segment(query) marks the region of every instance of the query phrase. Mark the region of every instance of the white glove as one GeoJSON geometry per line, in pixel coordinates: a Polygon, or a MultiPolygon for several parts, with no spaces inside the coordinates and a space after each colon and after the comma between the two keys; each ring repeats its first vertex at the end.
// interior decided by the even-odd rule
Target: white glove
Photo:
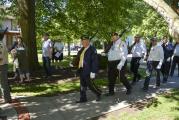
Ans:
{"type": "Polygon", "coordinates": [[[74,67],[72,63],[69,63],[70,68],[71,67],[74,67]]]}
{"type": "Polygon", "coordinates": [[[143,63],[144,61],[144,59],[140,59],[139,63],[143,63]]]}
{"type": "Polygon", "coordinates": [[[174,55],[173,57],[172,55],[172,61],[173,59],[174,55]]]}
{"type": "Polygon", "coordinates": [[[121,70],[122,69],[122,65],[120,64],[118,64],[117,67],[118,70],[121,70]]]}
{"type": "Polygon", "coordinates": [[[106,56],[106,53],[102,52],[101,55],[102,56],[106,56]]]}
{"type": "Polygon", "coordinates": [[[95,73],[90,72],[92,73],[90,73],[90,78],[93,79],[95,78],[95,73]]]}
{"type": "Polygon", "coordinates": [[[157,65],[157,68],[155,69],[161,69],[161,65],[157,65]]]}
{"type": "Polygon", "coordinates": [[[166,60],[169,61],[170,61],[170,57],[166,60]]]}

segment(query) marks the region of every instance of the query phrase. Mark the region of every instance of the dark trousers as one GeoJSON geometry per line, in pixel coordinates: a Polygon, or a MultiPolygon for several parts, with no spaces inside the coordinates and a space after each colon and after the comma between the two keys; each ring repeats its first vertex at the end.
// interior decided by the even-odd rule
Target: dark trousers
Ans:
{"type": "Polygon", "coordinates": [[[2,97],[6,103],[9,102],[11,102],[10,85],[9,84],[7,73],[8,75],[8,65],[6,64],[4,65],[0,65],[0,82],[1,86],[0,90],[1,88],[0,93],[0,97],[2,97]]]}
{"type": "Polygon", "coordinates": [[[168,78],[170,70],[171,65],[171,61],[164,60],[163,64],[162,65],[161,70],[163,77],[163,82],[166,82],[168,78]]]}
{"type": "MultiPolygon", "coordinates": [[[[114,93],[114,88],[116,81],[117,77],[119,77],[119,70],[117,69],[117,65],[118,65],[120,61],[119,60],[117,61],[109,61],[108,64],[108,83],[109,93],[114,93]]],[[[120,80],[122,83],[128,90],[132,88],[131,87],[125,75],[126,71],[126,69],[127,61],[120,71],[120,80]]]]}
{"type": "Polygon", "coordinates": [[[179,56],[174,56],[173,59],[171,69],[170,76],[173,76],[176,65],[177,63],[178,65],[178,77],[179,75],[179,56]]]}
{"type": "Polygon", "coordinates": [[[140,65],[140,61],[141,57],[132,57],[131,64],[131,68],[130,66],[131,71],[133,74],[133,82],[136,82],[137,78],[139,79],[140,77],[140,73],[139,75],[138,70],[140,65]]]}
{"type": "Polygon", "coordinates": [[[83,69],[81,69],[79,70],[80,78],[80,101],[86,101],[87,99],[86,92],[88,87],[96,96],[102,95],[101,94],[101,90],[95,85],[94,81],[90,79],[90,75],[84,75],[83,73],[83,69]]]}
{"type": "Polygon", "coordinates": [[[43,66],[45,70],[46,76],[51,76],[51,67],[50,58],[48,57],[43,57],[43,66]]]}
{"type": "Polygon", "coordinates": [[[153,70],[155,70],[157,74],[156,81],[156,86],[160,86],[160,69],[156,69],[157,65],[158,67],[159,61],[148,61],[147,63],[147,67],[146,74],[147,74],[145,78],[144,87],[146,89],[148,89],[149,84],[150,80],[153,70]]]}

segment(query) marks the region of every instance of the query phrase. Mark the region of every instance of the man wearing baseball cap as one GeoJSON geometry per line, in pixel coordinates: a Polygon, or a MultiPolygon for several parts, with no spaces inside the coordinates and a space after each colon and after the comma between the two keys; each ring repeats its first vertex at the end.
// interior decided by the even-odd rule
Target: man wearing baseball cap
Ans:
{"type": "Polygon", "coordinates": [[[127,47],[127,46],[119,37],[118,33],[112,33],[111,38],[112,44],[109,49],[107,55],[108,53],[108,88],[109,90],[106,96],[113,96],[115,94],[115,90],[114,90],[117,77],[120,75],[120,79],[122,83],[125,87],[127,89],[126,94],[131,94],[131,86],[125,75],[126,71],[127,60],[126,62],[128,52],[127,47]]]}
{"type": "Polygon", "coordinates": [[[77,62],[76,66],[78,69],[80,77],[80,100],[78,101],[76,101],[76,103],[80,103],[87,102],[87,95],[86,97],[87,86],[96,96],[96,101],[99,101],[100,99],[101,94],[101,90],[95,85],[93,80],[95,79],[96,74],[98,70],[98,63],[97,52],[95,48],[91,45],[90,44],[90,37],[88,35],[85,35],[81,36],[81,42],[83,47],[81,49],[78,53],[77,56],[77,62]]]}

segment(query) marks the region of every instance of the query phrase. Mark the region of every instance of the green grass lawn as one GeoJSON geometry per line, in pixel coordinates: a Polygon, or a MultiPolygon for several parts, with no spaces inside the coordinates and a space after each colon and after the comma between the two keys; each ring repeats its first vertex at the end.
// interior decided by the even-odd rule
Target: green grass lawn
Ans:
{"type": "MultiPolygon", "coordinates": [[[[39,84],[33,83],[16,84],[11,84],[12,94],[16,96],[16,95],[31,96],[36,96],[45,95],[47,96],[52,95],[56,95],[58,93],[68,93],[74,91],[79,91],[80,86],[79,81],[79,79],[75,80],[62,83],[61,82],[51,83],[37,83],[39,84]]],[[[108,84],[107,77],[102,77],[104,78],[99,78],[95,79],[95,83],[101,88],[107,87],[108,84]]],[[[132,77],[129,73],[129,75],[127,75],[128,80],[132,81],[132,77]]],[[[144,73],[144,70],[140,70],[140,73],[144,73]]],[[[117,80],[116,83],[119,84],[120,84],[119,80],[117,80]]],[[[144,78],[144,74],[142,74],[142,78],[144,78]]]]}
{"type": "MultiPolygon", "coordinates": [[[[46,95],[54,95],[58,93],[62,93],[69,92],[77,90],[79,90],[80,87],[79,80],[74,80],[76,81],[72,81],[64,83],[38,83],[40,84],[32,83],[16,84],[12,84],[11,87],[13,95],[22,95],[29,96],[46,95]]],[[[60,66],[64,68],[69,67],[69,63],[72,61],[73,57],[71,56],[65,56],[63,61],[60,62],[59,65],[60,66]]],[[[106,87],[108,83],[107,82],[107,77],[100,77],[100,75],[96,81],[95,79],[96,84],[101,87],[106,87]]],[[[40,65],[42,66],[42,63],[40,51],[37,52],[39,52],[38,56],[40,65]]],[[[145,70],[141,69],[140,72],[142,76],[143,79],[145,75],[145,70]]],[[[127,75],[128,80],[132,80],[132,75],[130,74],[127,75]]],[[[12,64],[9,64],[9,70],[12,71],[12,64]]],[[[12,61],[11,57],[9,57],[9,61],[11,62],[12,61]]],[[[118,85],[120,83],[119,80],[117,81],[118,85]]]]}
{"type": "Polygon", "coordinates": [[[101,119],[99,120],[179,120],[179,89],[174,89],[176,90],[172,90],[170,93],[166,93],[157,97],[156,97],[155,101],[153,101],[150,105],[146,105],[146,106],[143,110],[139,110],[132,112],[121,112],[120,110],[120,113],[111,114],[107,115],[101,119]]]}
{"type": "Polygon", "coordinates": [[[17,84],[11,85],[12,93],[15,96],[48,96],[55,95],[61,93],[65,93],[77,90],[79,90],[79,85],[80,87],[79,80],[75,80],[77,81],[73,81],[64,83],[57,84],[59,83],[46,83],[36,84],[34,83],[26,85],[28,84],[17,84]]]}
{"type": "MultiPolygon", "coordinates": [[[[37,84],[33,83],[25,84],[15,84],[11,85],[11,87],[12,91],[11,91],[14,96],[48,96],[55,95],[61,93],[68,93],[74,91],[79,91],[80,87],[80,84],[78,78],[77,80],[61,83],[43,83],[37,84]]],[[[107,80],[105,79],[99,79],[95,80],[96,84],[100,87],[108,86],[107,85],[107,80]]]]}

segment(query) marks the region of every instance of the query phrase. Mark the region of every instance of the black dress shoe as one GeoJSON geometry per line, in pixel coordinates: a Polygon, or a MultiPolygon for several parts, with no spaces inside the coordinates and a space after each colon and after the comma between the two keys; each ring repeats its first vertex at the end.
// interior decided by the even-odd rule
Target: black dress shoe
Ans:
{"type": "Polygon", "coordinates": [[[126,91],[126,95],[130,95],[131,93],[131,89],[129,89],[126,91]]]}
{"type": "Polygon", "coordinates": [[[101,95],[97,95],[96,101],[100,101],[101,99],[101,95]]]}
{"type": "Polygon", "coordinates": [[[76,103],[84,103],[88,101],[86,100],[78,100],[80,101],[76,101],[76,103]]]}
{"type": "Polygon", "coordinates": [[[142,89],[144,92],[148,92],[148,88],[143,87],[142,89]]]}
{"type": "Polygon", "coordinates": [[[141,81],[141,75],[138,75],[137,79],[137,83],[140,79],[141,81]]]}
{"type": "Polygon", "coordinates": [[[114,96],[114,93],[106,93],[105,96],[114,96]]]}

